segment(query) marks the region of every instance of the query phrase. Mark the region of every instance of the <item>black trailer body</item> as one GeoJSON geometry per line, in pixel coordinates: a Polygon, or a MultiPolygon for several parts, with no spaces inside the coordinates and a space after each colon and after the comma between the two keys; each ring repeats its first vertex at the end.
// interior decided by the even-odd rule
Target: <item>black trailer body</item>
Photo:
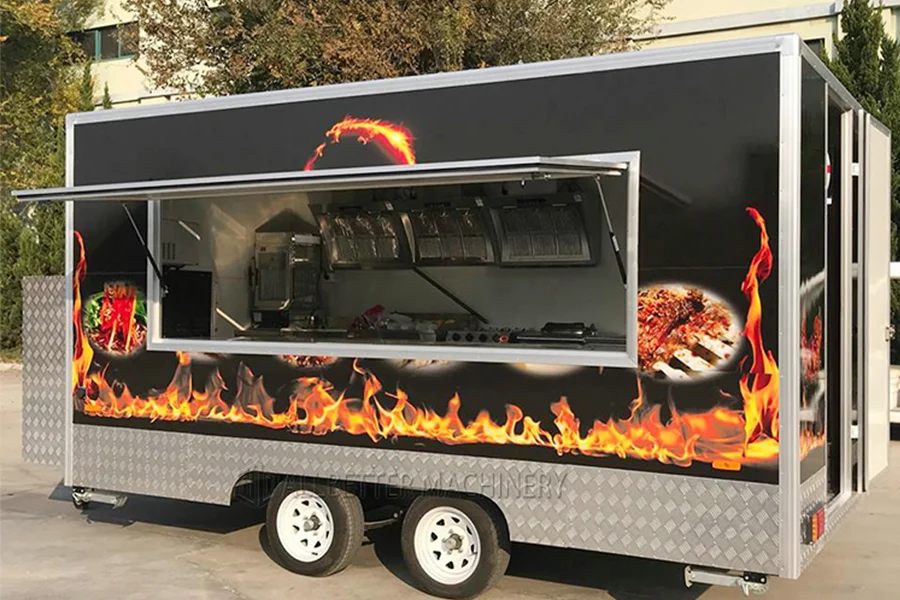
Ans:
{"type": "Polygon", "coordinates": [[[885,464],[887,404],[886,305],[889,134],[863,110],[796,36],[791,36],[70,115],[66,189],[21,193],[22,200],[66,200],[68,232],[64,356],[67,371],[64,399],[56,392],[43,410],[65,411],[65,478],[67,485],[227,504],[239,479],[269,473],[475,494],[490,500],[504,516],[511,540],[627,554],[701,566],[797,578],[842,515],[885,464]]]}

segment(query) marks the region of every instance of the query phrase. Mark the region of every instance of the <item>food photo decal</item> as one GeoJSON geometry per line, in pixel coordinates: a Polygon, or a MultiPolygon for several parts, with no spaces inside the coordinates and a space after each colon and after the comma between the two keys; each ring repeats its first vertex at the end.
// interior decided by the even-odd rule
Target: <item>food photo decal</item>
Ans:
{"type": "Polygon", "coordinates": [[[726,303],[709,292],[696,287],[679,284],[646,287],[640,290],[638,296],[638,357],[641,370],[658,377],[678,381],[688,380],[714,373],[716,368],[725,366],[735,355],[741,336],[740,319],[726,303]]]}
{"type": "Polygon", "coordinates": [[[146,336],[146,303],[143,294],[132,285],[122,282],[105,283],[103,290],[87,298],[84,307],[83,326],[92,345],[101,352],[116,355],[128,355],[144,347],[146,336]]]}

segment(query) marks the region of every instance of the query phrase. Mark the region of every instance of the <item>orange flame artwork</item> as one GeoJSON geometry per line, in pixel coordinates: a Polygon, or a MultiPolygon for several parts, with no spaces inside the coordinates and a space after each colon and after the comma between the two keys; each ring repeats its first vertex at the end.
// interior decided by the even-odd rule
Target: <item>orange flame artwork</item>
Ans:
{"type": "MultiPolygon", "coordinates": [[[[698,413],[681,413],[669,402],[669,419],[664,419],[661,405],[648,403],[639,377],[628,417],[583,424],[564,396],[551,403],[552,423],[543,424],[514,404],[506,404],[505,420],[495,421],[485,409],[468,421],[459,415],[464,401],[458,393],[450,397],[443,412],[419,405],[401,389],[387,391],[376,376],[354,361],[353,368],[364,381],[361,397],[351,397],[321,377],[305,377],[297,379],[286,410],[276,411],[262,379],[242,364],[230,400],[224,396],[228,386],[217,371],[201,390],[194,387],[189,354],[178,353],[175,373],[165,390],[143,397],[132,394],[126,385],[107,381],[104,368],[93,368],[91,348],[80,325],[80,284],[86,270],[83,242],[78,235],[81,257],[76,268],[74,317],[76,333],[72,390],[84,389],[79,405],[85,415],[121,419],[136,418],[154,421],[198,421],[249,424],[306,435],[320,436],[335,432],[367,437],[373,442],[403,438],[427,439],[449,445],[482,444],[544,447],[560,455],[613,456],[687,466],[697,461],[725,470],[739,470],[745,465],[774,465],[778,456],[778,368],[772,353],[764,345],[761,330],[762,308],[758,287],[772,274],[772,257],[765,221],[755,209],[747,209],[760,230],[760,247],[752,261],[742,287],[749,304],[744,333],[752,352],[741,364],[740,392],[744,410],[720,406],[698,413]]],[[[816,440],[807,440],[806,446],[812,447],[816,440]]]]}
{"type": "Polygon", "coordinates": [[[372,142],[396,164],[416,164],[416,159],[413,147],[413,137],[411,132],[404,127],[387,121],[347,116],[330,128],[325,134],[327,141],[319,145],[304,166],[304,170],[308,171],[313,169],[317,160],[322,157],[327,146],[339,143],[344,135],[355,136],[359,142],[365,145],[372,142]]]}

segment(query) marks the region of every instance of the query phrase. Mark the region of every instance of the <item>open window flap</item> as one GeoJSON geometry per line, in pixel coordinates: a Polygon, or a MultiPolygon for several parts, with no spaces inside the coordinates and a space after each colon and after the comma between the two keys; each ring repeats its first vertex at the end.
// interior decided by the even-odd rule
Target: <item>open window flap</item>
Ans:
{"type": "Polygon", "coordinates": [[[480,183],[498,181],[565,178],[604,175],[620,175],[629,168],[627,161],[634,153],[571,156],[567,157],[528,157],[355,168],[286,172],[266,174],[180,179],[16,191],[12,193],[21,201],[58,201],[91,200],[120,201],[163,200],[257,193],[309,192],[462,183],[480,183]]]}

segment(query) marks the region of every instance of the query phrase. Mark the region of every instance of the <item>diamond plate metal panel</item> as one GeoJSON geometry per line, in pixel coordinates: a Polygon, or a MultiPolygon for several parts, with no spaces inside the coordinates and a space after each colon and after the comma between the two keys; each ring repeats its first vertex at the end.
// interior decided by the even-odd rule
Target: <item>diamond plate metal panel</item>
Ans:
{"type": "MultiPolygon", "coordinates": [[[[833,533],[846,515],[859,498],[860,494],[854,492],[846,500],[832,508],[826,509],[825,532],[815,545],[801,544],[801,572],[809,566],[816,555],[822,551],[833,533]]],[[[824,468],[801,484],[801,516],[807,515],[815,506],[827,501],[827,489],[826,470],[824,468]]]]}
{"type": "Polygon", "coordinates": [[[66,327],[69,320],[66,314],[66,289],[64,276],[23,277],[23,390],[22,453],[24,462],[61,466],[64,461],[65,444],[66,388],[66,327]]]}
{"type": "Polygon", "coordinates": [[[439,489],[479,493],[494,499],[507,517],[512,540],[609,552],[715,567],[773,573],[779,571],[779,486],[762,484],[591,467],[384,449],[374,449],[154,431],[104,426],[74,425],[74,484],[88,487],[228,505],[235,482],[246,472],[259,471],[380,483],[414,489],[439,489]]]}
{"type": "Polygon", "coordinates": [[[826,498],[826,469],[823,468],[801,484],[800,492],[802,513],[817,503],[825,502],[826,498]]]}

